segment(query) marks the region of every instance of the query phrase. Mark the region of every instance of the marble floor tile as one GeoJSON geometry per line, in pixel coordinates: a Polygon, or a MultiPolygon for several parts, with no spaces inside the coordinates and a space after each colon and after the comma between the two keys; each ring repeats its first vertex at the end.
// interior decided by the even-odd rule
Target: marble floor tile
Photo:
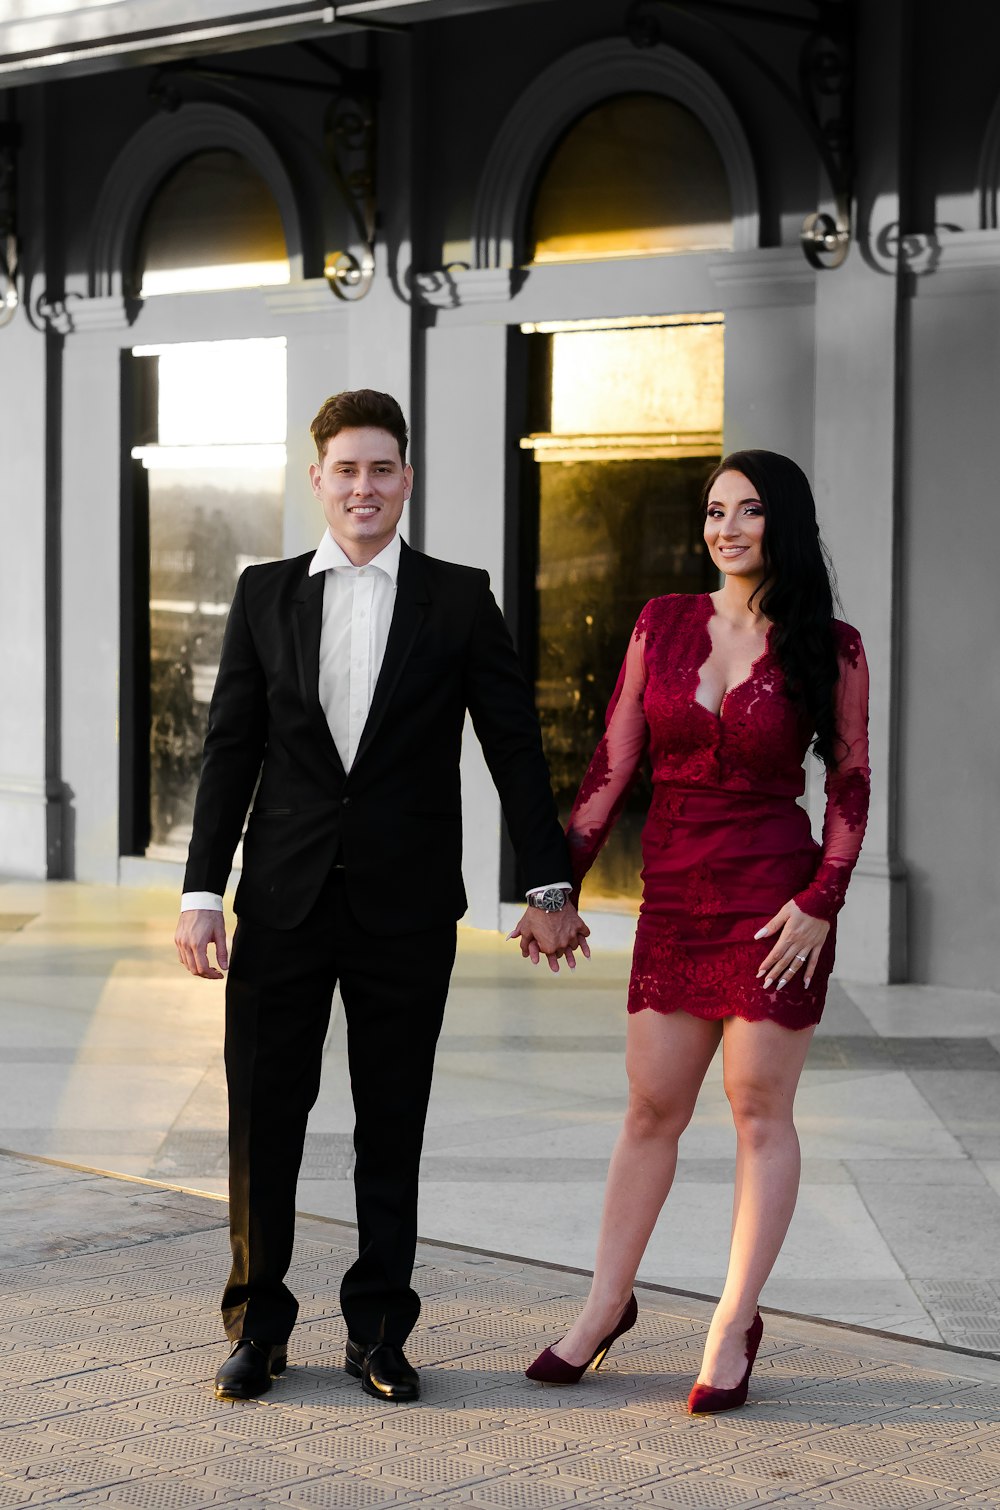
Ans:
{"type": "MultiPolygon", "coordinates": [[[[987,1338],[1000,1330],[1000,1279],[993,1285],[1000,1201],[1000,996],[920,987],[875,988],[836,981],[799,1090],[797,1109],[804,1159],[800,1207],[765,1298],[773,1305],[928,1336],[987,1338]],[[958,1297],[941,1290],[951,1268],[974,1288],[958,1297]]],[[[224,988],[184,976],[173,955],[176,897],[165,891],[0,882],[0,913],[33,918],[17,931],[0,931],[0,1145],[224,1194],[226,1098],[221,1053],[224,988]]],[[[573,975],[531,969],[501,937],[463,928],[428,1120],[420,1224],[424,1236],[586,1269],[592,1262],[606,1168],[628,1099],[623,1060],[629,955],[603,950],[573,975]]],[[[735,1139],[717,1055],[683,1141],[676,1186],[650,1245],[642,1274],[656,1282],[708,1293],[722,1285],[726,1258],[735,1139]]],[[[300,1208],[349,1223],[354,1215],[350,1141],[352,1119],[342,1008],[334,1001],[320,1096],[310,1122],[298,1199],[300,1208]]]]}
{"type": "Polygon", "coordinates": [[[842,981],[842,987],[879,1034],[917,1037],[936,1036],[946,1033],[952,1036],[986,1036],[1000,1032],[1000,993],[951,989],[927,985],[876,986],[842,981]]]}

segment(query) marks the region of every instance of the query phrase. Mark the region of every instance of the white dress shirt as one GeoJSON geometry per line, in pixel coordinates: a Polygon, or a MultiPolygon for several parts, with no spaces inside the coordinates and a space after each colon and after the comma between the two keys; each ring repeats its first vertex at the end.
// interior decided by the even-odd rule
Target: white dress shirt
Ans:
{"type": "MultiPolygon", "coordinates": [[[[384,656],[393,613],[401,548],[398,532],[379,554],[364,566],[354,566],[327,529],[309,565],[309,576],[325,573],[319,655],[318,696],[346,772],[353,764],[367,718],[384,656]]],[[[181,910],[223,910],[222,897],[210,892],[189,892],[182,895],[181,910]]]]}
{"type": "Polygon", "coordinates": [[[319,699],[346,772],[351,769],[367,718],[386,647],[394,606],[401,546],[399,534],[367,565],[355,567],[327,530],[309,566],[309,576],[325,572],[319,663],[319,699]]]}

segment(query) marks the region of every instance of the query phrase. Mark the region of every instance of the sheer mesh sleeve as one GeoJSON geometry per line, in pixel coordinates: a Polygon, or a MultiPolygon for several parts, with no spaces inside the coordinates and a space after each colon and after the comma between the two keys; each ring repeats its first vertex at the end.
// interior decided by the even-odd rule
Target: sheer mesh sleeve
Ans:
{"type": "Polygon", "coordinates": [[[868,669],[859,634],[848,626],[839,625],[840,675],[835,695],[837,731],[845,748],[836,767],[828,769],[825,783],[826,799],[821,859],[813,882],[793,899],[804,913],[830,922],[843,905],[849,881],[859,855],[867,821],[870,790],[870,772],[868,756],[868,669]]]}
{"type": "Polygon", "coordinates": [[[643,695],[646,683],[645,649],[647,633],[647,609],[643,609],[635,628],[606,715],[606,731],[596,750],[576,796],[567,828],[575,895],[616,821],[638,773],[647,744],[648,731],[643,704],[643,695]]]}

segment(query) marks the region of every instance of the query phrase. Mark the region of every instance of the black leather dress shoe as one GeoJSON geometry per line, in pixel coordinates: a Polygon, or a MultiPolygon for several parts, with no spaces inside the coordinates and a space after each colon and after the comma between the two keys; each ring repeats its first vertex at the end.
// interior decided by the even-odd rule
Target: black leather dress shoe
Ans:
{"type": "Polygon", "coordinates": [[[361,1379],[362,1389],[372,1397],[398,1403],[413,1401],[419,1398],[419,1380],[417,1372],[408,1362],[401,1348],[387,1343],[378,1343],[368,1348],[349,1338],[346,1347],[345,1369],[350,1374],[361,1379]]]}
{"type": "Polygon", "coordinates": [[[270,1390],[272,1378],[284,1372],[287,1360],[287,1348],[285,1344],[276,1344],[240,1338],[234,1345],[228,1358],[215,1377],[215,1396],[219,1399],[247,1399],[254,1398],[270,1390]]]}

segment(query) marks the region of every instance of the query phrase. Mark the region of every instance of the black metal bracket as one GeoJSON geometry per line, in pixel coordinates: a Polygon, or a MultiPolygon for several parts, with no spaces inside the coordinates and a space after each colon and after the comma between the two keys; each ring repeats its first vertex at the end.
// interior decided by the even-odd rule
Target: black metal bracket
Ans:
{"type": "Polygon", "coordinates": [[[17,157],[21,142],[21,128],[15,121],[9,120],[0,124],[0,329],[12,321],[20,304],[18,285],[19,266],[17,157]]]}
{"type": "Polygon", "coordinates": [[[818,210],[806,216],[799,234],[806,259],[816,268],[836,268],[845,261],[851,242],[855,161],[853,119],[856,0],[801,0],[809,12],[727,0],[634,0],[626,18],[626,32],[637,47],[651,47],[667,40],[664,12],[678,13],[739,50],[741,60],[749,60],[790,107],[813,142],[829,185],[833,213],[818,210]],[[703,12],[718,12],[745,20],[770,23],[801,33],[802,41],[795,86],[741,37],[737,39],[719,20],[703,12]]]}
{"type": "Polygon", "coordinates": [[[330,251],[324,257],[324,274],[333,293],[344,300],[360,300],[370,289],[374,275],[378,217],[376,191],[376,129],[378,78],[375,69],[351,67],[335,59],[315,43],[305,42],[298,46],[336,75],[335,83],[254,70],[218,67],[187,60],[162,66],[153,76],[148,93],[160,108],[173,113],[184,103],[183,82],[196,80],[236,97],[244,107],[255,105],[245,85],[257,83],[275,84],[301,91],[320,92],[329,97],[323,120],[321,161],[351,219],[355,249],[330,251]]]}

